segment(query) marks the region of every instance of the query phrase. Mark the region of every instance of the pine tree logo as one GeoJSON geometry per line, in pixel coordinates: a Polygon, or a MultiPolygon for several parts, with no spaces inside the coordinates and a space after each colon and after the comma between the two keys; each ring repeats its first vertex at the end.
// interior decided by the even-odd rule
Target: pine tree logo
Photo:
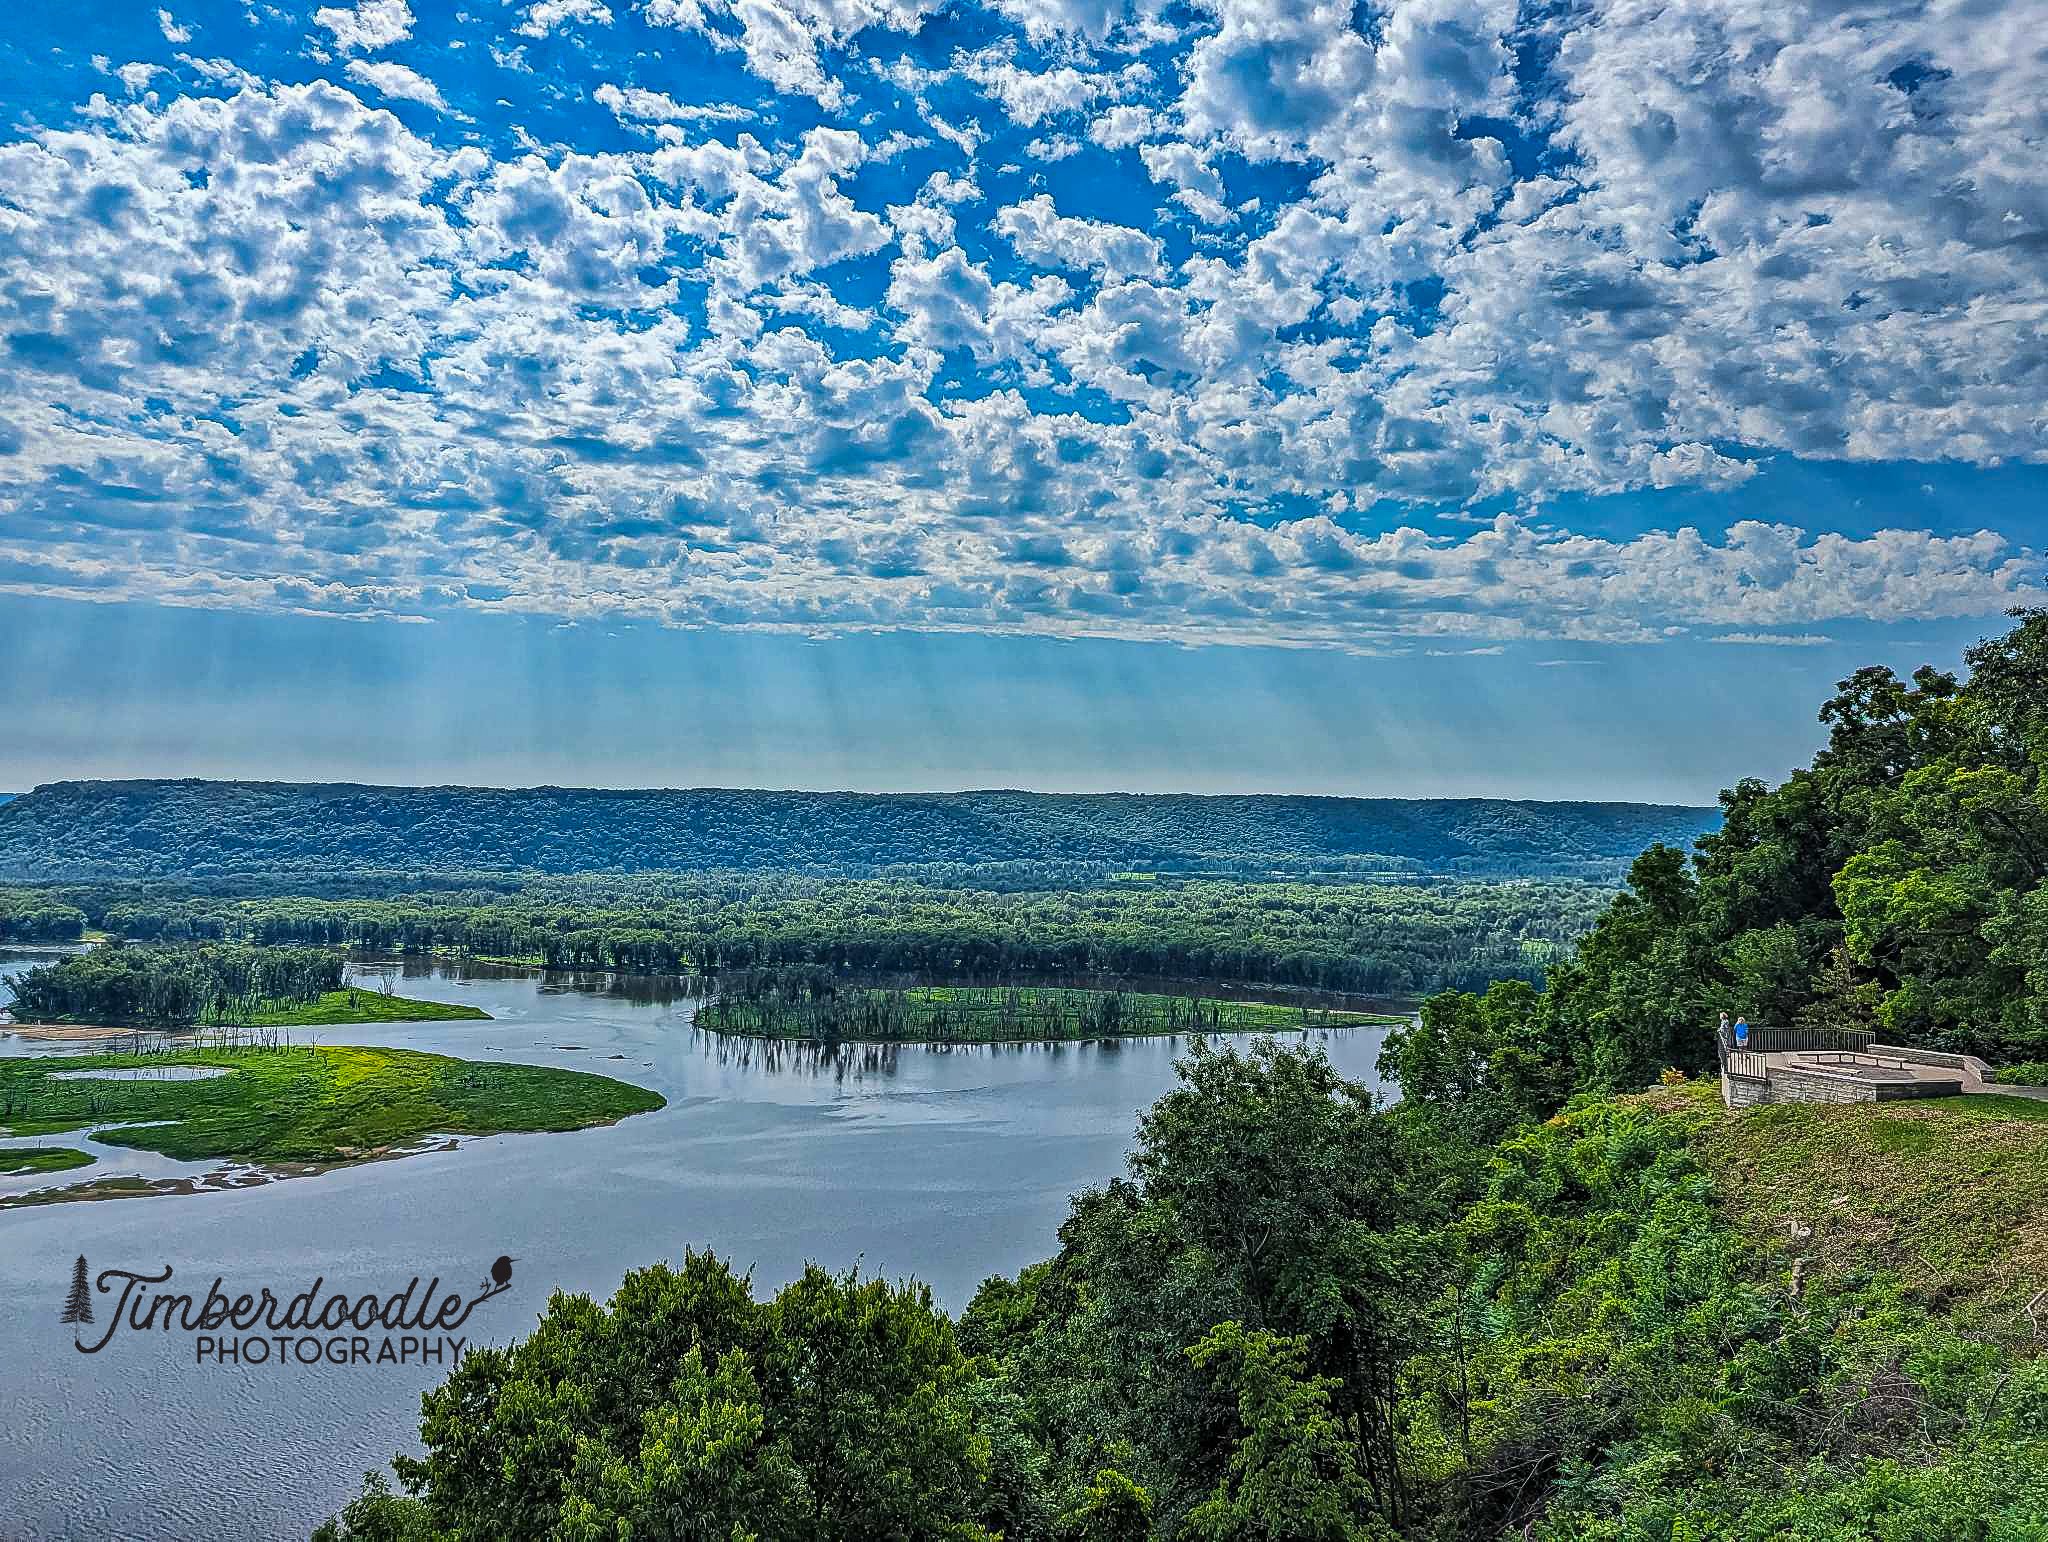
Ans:
{"type": "Polygon", "coordinates": [[[75,1262],[71,1288],[61,1318],[64,1324],[90,1323],[94,1321],[88,1284],[88,1267],[85,1255],[79,1255],[75,1262]]]}

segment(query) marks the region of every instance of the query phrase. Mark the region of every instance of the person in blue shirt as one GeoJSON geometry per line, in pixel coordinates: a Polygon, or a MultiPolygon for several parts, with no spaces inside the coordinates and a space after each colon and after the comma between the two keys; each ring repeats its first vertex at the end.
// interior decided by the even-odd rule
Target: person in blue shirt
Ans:
{"type": "Polygon", "coordinates": [[[1749,1026],[1746,1020],[1746,1016],[1739,1015],[1734,1025],[1734,1041],[1737,1048],[1746,1048],[1749,1040],[1749,1026]]]}

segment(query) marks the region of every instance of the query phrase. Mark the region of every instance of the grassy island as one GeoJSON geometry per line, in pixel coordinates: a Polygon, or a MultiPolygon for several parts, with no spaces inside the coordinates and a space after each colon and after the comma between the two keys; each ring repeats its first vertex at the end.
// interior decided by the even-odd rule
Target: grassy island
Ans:
{"type": "Polygon", "coordinates": [[[291,1027],[363,1024],[416,1021],[489,1020],[491,1014],[473,1005],[406,998],[361,988],[344,988],[324,992],[312,1001],[297,1003],[267,1003],[245,1020],[252,1027],[291,1027]]]}
{"type": "Polygon", "coordinates": [[[1312,1028],[1339,1028],[1403,1023],[1404,1017],[1300,1005],[1236,1001],[1186,995],[1048,986],[843,986],[823,974],[778,972],[742,981],[698,1014],[697,1025],[713,1032],[763,1037],[894,1042],[982,1043],[1033,1040],[1070,1040],[1186,1033],[1284,1032],[1312,1028]]]}
{"type": "Polygon", "coordinates": [[[61,1171],[90,1164],[92,1158],[86,1153],[65,1147],[42,1147],[27,1149],[0,1149],[0,1176],[14,1176],[61,1171]]]}
{"type": "Polygon", "coordinates": [[[97,1140],[191,1161],[218,1159],[254,1163],[338,1163],[380,1155],[431,1135],[565,1131],[609,1123],[665,1105],[660,1095],[601,1075],[550,1067],[465,1060],[397,1048],[321,1047],[206,1049],[163,1053],[0,1059],[0,1128],[19,1135],[91,1125],[97,1140]],[[191,1079],[158,1078],[156,1073],[190,1076],[193,1070],[220,1072],[191,1079]]]}

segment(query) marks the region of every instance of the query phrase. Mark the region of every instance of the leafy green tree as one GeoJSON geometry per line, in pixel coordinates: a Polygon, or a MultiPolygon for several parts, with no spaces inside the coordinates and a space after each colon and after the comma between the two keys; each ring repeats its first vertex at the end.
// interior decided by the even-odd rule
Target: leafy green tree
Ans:
{"type": "Polygon", "coordinates": [[[560,1542],[631,1542],[644,1537],[679,1542],[736,1542],[803,1535],[814,1506],[803,1475],[785,1445],[770,1439],[768,1414],[745,1350],[729,1349],[707,1370],[702,1349],[693,1347],[686,1355],[665,1398],[646,1413],[638,1451],[622,1452],[595,1438],[580,1442],[553,1535],[560,1542]]]}
{"type": "Polygon", "coordinates": [[[1223,1322],[1187,1351],[1190,1360],[1236,1398],[1238,1426],[1226,1473],[1212,1494],[1189,1512],[1187,1533],[1208,1542],[1356,1542],[1390,1533],[1364,1522],[1372,1498],[1356,1464],[1357,1451],[1330,1407],[1337,1380],[1308,1373],[1308,1344],[1301,1337],[1280,1337],[1266,1331],[1248,1332],[1237,1322],[1223,1322]]]}
{"type": "Polygon", "coordinates": [[[927,1288],[831,1275],[814,1267],[778,1294],[763,1312],[762,1379],[772,1411],[771,1431],[786,1444],[811,1493],[810,1523],[825,1534],[863,1534],[877,1539],[980,1535],[979,1517],[989,1474],[989,1434],[977,1427],[966,1391],[976,1372],[959,1350],[949,1320],[934,1308],[927,1288]]]}
{"type": "Polygon", "coordinates": [[[373,1484],[338,1520],[339,1536],[409,1536],[406,1526],[440,1538],[682,1539],[686,1542],[790,1542],[819,1537],[988,1539],[999,1521],[1018,1542],[1046,1534],[1041,1457],[1021,1428],[1021,1405],[984,1366],[961,1354],[950,1323],[923,1288],[810,1270],[764,1304],[714,1255],[687,1252],[680,1267],[658,1265],[630,1273],[608,1305],[557,1293],[533,1335],[508,1349],[475,1349],[424,1402],[423,1454],[393,1463],[410,1499],[373,1484]]]}
{"type": "Polygon", "coordinates": [[[1114,1468],[1102,1468],[1094,1476],[1077,1502],[1059,1517],[1055,1534],[1060,1542],[1146,1542],[1151,1534],[1152,1504],[1145,1490],[1114,1468]]]}
{"type": "Polygon", "coordinates": [[[1380,1075],[1402,1088],[1404,1109],[1411,1118],[1428,1123],[1436,1135],[1453,1135],[1475,1151],[1489,1146],[1519,1123],[1561,1104],[1572,1089],[1574,1068],[1569,1047],[1557,1040],[1541,994],[1525,980],[1496,981],[1484,994],[1446,992],[1425,1000],[1414,1023],[1390,1031],[1379,1059],[1380,1075]]]}
{"type": "Polygon", "coordinates": [[[1147,1490],[1160,1534],[1172,1535],[1225,1477],[1238,1430],[1237,1392],[1203,1373],[1184,1353],[1224,1321],[1302,1341],[1309,1374],[1329,1383],[1330,1416],[1363,1480],[1358,1503],[1389,1518],[1406,1513],[1411,1497],[1395,1429],[1398,1371],[1426,1289],[1416,1221],[1434,1192],[1424,1161],[1367,1090],[1338,1076],[1322,1053],[1257,1040],[1248,1052],[1199,1044],[1176,1065],[1180,1081],[1141,1120],[1128,1178],[1076,1198],[1056,1260],[1015,1283],[987,1285],[967,1314],[980,1340],[1002,1355],[1046,1434],[1071,1505],[1100,1468],[1115,1467],[1147,1490]]]}

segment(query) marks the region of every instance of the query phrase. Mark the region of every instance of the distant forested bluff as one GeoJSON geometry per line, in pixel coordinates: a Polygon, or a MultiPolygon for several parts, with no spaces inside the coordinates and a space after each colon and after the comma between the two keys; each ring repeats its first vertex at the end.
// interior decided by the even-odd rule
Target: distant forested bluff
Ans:
{"type": "Polygon", "coordinates": [[[1616,883],[1636,854],[1658,841],[1682,847],[1719,824],[1719,810],[1665,805],[1487,800],[1035,793],[867,794],[708,789],[676,790],[515,789],[151,780],[52,783],[0,805],[0,877],[33,882],[89,879],[303,877],[346,873],[529,874],[628,873],[683,870],[957,878],[972,868],[980,881],[1031,887],[1122,872],[1275,876],[1577,878],[1616,883]]]}

